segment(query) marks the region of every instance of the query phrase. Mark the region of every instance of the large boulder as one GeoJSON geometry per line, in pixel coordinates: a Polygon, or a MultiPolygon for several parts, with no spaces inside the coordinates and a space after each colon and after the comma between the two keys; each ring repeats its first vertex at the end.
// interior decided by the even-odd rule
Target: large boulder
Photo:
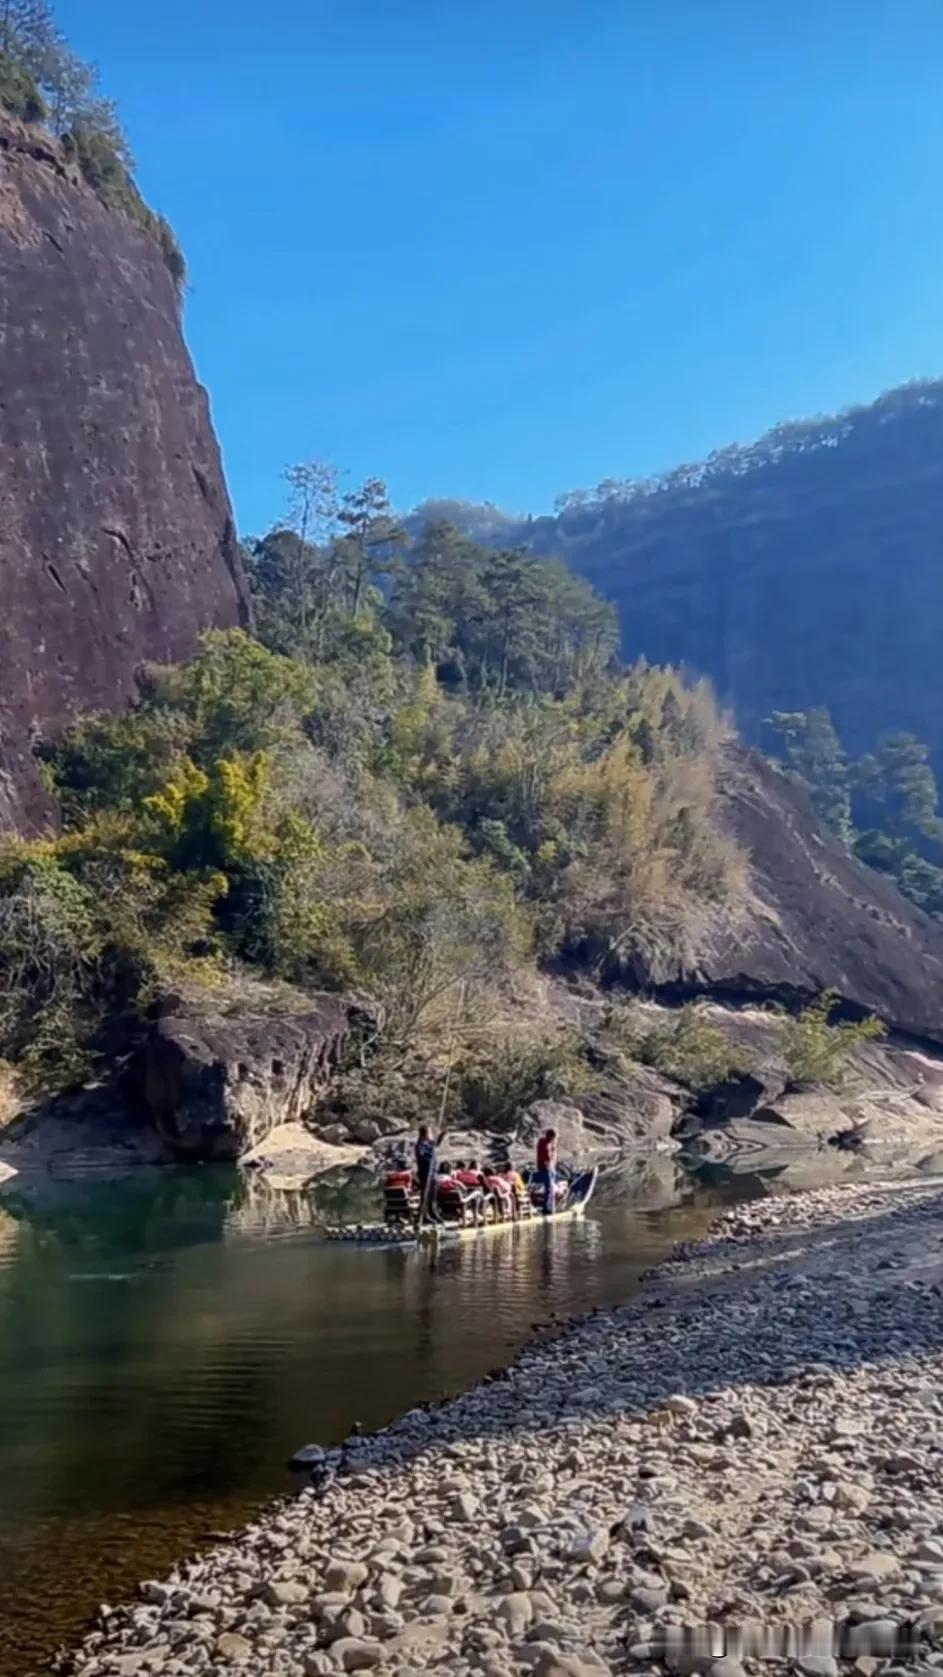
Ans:
{"type": "Polygon", "coordinates": [[[315,1177],[337,1170],[347,1170],[362,1163],[368,1155],[366,1146],[347,1143],[332,1144],[316,1135],[308,1126],[293,1122],[275,1125],[257,1145],[244,1155],[240,1161],[245,1170],[266,1178],[270,1186],[301,1187],[315,1177]]]}
{"type": "Polygon", "coordinates": [[[587,1156],[587,1133],[582,1112],[570,1099],[543,1099],[532,1103],[522,1117],[515,1140],[532,1152],[539,1137],[548,1129],[556,1130],[558,1157],[564,1162],[578,1164],[583,1163],[587,1156]]]}
{"type": "Polygon", "coordinates": [[[29,1177],[44,1173],[64,1177],[80,1176],[88,1172],[122,1175],[141,1166],[170,1162],[171,1150],[140,1109],[140,1103],[129,1102],[121,1079],[112,1079],[83,1089],[25,1101],[20,1112],[0,1128],[0,1185],[16,1176],[29,1177]]]}
{"type": "Polygon", "coordinates": [[[208,1160],[233,1160],[259,1145],[277,1125],[305,1121],[329,1082],[351,1022],[351,1008],[341,997],[323,996],[313,1000],[303,1013],[205,1018],[169,1017],[155,1021],[144,1048],[140,1082],[147,1114],[177,1155],[208,1160]]]}
{"type": "Polygon", "coordinates": [[[772,1066],[757,1066],[756,1068],[725,1079],[708,1090],[697,1103],[697,1116],[704,1127],[753,1117],[759,1109],[767,1107],[784,1093],[787,1082],[785,1070],[772,1066]]]}
{"type": "Polygon", "coordinates": [[[608,1071],[598,1087],[579,1095],[578,1102],[587,1132],[600,1147],[621,1152],[664,1142],[669,1138],[686,1103],[686,1091],[653,1068],[625,1061],[618,1072],[608,1071]]]}
{"type": "Polygon", "coordinates": [[[539,1136],[549,1127],[557,1130],[559,1158],[578,1164],[658,1146],[668,1147],[673,1130],[686,1102],[686,1091],[651,1068],[625,1063],[618,1073],[610,1071],[594,1089],[557,1099],[535,1101],[526,1111],[517,1130],[516,1142],[532,1150],[539,1136]]]}
{"type": "Polygon", "coordinates": [[[943,1055],[893,1039],[859,1044],[849,1058],[835,1087],[786,1087],[770,1094],[746,1111],[729,1111],[722,1121],[709,1122],[694,1114],[685,1129],[685,1144],[700,1155],[728,1162],[737,1156],[777,1153],[783,1159],[797,1153],[821,1152],[828,1147],[853,1151],[856,1157],[888,1164],[909,1162],[917,1166],[943,1147],[943,1055]]]}

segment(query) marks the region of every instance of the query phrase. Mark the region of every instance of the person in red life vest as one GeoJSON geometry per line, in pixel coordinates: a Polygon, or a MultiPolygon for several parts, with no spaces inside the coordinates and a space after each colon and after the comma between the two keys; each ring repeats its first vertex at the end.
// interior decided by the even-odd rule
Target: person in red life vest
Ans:
{"type": "Polygon", "coordinates": [[[474,1212],[477,1221],[483,1222],[485,1218],[485,1209],[489,1193],[484,1176],[481,1171],[477,1159],[467,1162],[458,1161],[455,1168],[455,1178],[466,1192],[466,1202],[474,1212]]]}
{"type": "Polygon", "coordinates": [[[538,1140],[536,1156],[537,1179],[543,1191],[543,1211],[545,1215],[552,1213],[555,1207],[556,1187],[557,1146],[556,1131],[549,1127],[538,1140]]]}
{"type": "Polygon", "coordinates": [[[516,1214],[515,1199],[510,1185],[503,1175],[497,1174],[486,1174],[485,1179],[487,1189],[493,1196],[500,1220],[511,1220],[516,1214]]]}
{"type": "MultiPolygon", "coordinates": [[[[443,1210],[442,1201],[448,1202],[450,1195],[463,1202],[466,1198],[466,1191],[460,1179],[457,1166],[453,1167],[447,1160],[443,1160],[439,1166],[435,1179],[434,1192],[439,1211],[443,1210]]],[[[449,1210],[447,1203],[443,1209],[449,1210]]]]}
{"type": "Polygon", "coordinates": [[[485,1208],[492,1204],[499,1216],[504,1216],[509,1209],[504,1203],[506,1185],[500,1177],[483,1169],[477,1159],[471,1159],[469,1163],[468,1170],[475,1174],[477,1182],[481,1189],[485,1208]]]}

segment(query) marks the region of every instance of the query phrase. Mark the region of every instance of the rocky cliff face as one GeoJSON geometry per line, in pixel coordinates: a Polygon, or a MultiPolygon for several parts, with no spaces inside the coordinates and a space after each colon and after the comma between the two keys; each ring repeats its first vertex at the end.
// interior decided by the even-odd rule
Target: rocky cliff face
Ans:
{"type": "Polygon", "coordinates": [[[818,822],[804,788],[757,753],[733,746],[727,751],[720,802],[720,819],[750,856],[749,890],[743,908],[710,926],[690,963],[682,969],[638,974],[642,981],[743,1000],[751,996],[795,1001],[830,988],[855,1007],[876,1012],[890,1028],[927,1041],[943,1042],[943,926],[902,896],[893,882],[858,861],[818,822]]]}
{"type": "Polygon", "coordinates": [[[177,297],[157,242],[122,216],[105,208],[50,140],[0,116],[0,782],[0,825],[40,825],[49,812],[29,754],[31,737],[55,731],[79,711],[118,707],[131,699],[141,663],[186,658],[205,627],[235,625],[244,614],[244,592],[232,517],[205,393],[197,383],[181,333],[177,297]]]}

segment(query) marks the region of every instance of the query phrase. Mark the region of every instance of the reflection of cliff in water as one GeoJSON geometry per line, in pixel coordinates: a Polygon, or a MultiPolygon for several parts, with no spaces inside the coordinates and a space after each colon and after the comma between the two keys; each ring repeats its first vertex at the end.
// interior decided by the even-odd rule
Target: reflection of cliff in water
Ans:
{"type": "Polygon", "coordinates": [[[597,1188],[597,1199],[600,1204],[647,1210],[661,1209],[681,1204],[693,1191],[692,1177],[678,1155],[646,1151],[629,1155],[614,1165],[603,1169],[597,1188]]]}
{"type": "Polygon", "coordinates": [[[738,1198],[753,1197],[761,1193],[795,1193],[837,1184],[864,1181],[878,1174],[882,1180],[916,1175],[937,1176],[943,1174],[943,1154],[925,1151],[920,1147],[854,1149],[832,1145],[814,1146],[776,1146],[734,1147],[721,1158],[700,1158],[693,1154],[685,1162],[692,1178],[713,1194],[720,1190],[738,1198]]]}
{"type": "Polygon", "coordinates": [[[17,1221],[6,1212],[0,1209],[0,1271],[6,1265],[12,1262],[19,1239],[19,1227],[17,1221]]]}
{"type": "Polygon", "coordinates": [[[133,1246],[138,1255],[180,1247],[181,1243],[218,1239],[231,1205],[238,1201],[245,1181],[234,1167],[178,1167],[165,1165],[137,1167],[121,1173],[91,1174],[62,1179],[45,1172],[17,1175],[0,1190],[2,1212],[35,1232],[44,1231],[66,1246],[83,1246],[92,1238],[100,1250],[133,1246]]]}

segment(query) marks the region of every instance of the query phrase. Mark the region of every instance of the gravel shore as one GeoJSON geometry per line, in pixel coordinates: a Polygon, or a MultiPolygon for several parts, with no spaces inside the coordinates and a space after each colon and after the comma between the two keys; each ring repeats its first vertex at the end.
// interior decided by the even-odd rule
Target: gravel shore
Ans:
{"type": "Polygon", "coordinates": [[[350,1442],[337,1472],[161,1582],[146,1582],[137,1603],[113,1610],[60,1668],[79,1677],[173,1677],[232,1670],[254,1677],[298,1677],[339,1672],[444,1672],[459,1677],[587,1677],[664,1670],[728,1677],[766,1669],[811,1677],[943,1670],[943,1190],[926,1183],[839,1187],[738,1208],[719,1221],[714,1239],[680,1250],[627,1307],[591,1316],[524,1350],[512,1367],[454,1401],[406,1415],[380,1435],[350,1442]]]}

